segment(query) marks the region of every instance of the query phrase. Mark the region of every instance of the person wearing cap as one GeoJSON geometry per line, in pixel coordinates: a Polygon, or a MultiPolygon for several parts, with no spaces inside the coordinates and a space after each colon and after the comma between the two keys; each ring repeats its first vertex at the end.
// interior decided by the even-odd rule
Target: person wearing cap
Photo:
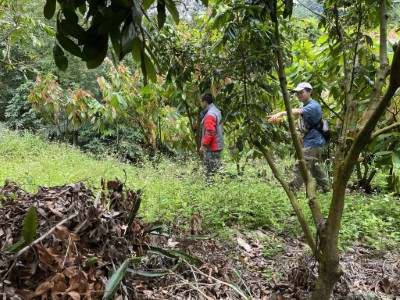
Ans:
{"type": "Polygon", "coordinates": [[[221,158],[221,152],[224,147],[223,129],[221,123],[222,116],[220,111],[213,102],[213,97],[210,93],[201,94],[201,100],[200,104],[202,109],[201,116],[202,133],[201,146],[198,151],[203,155],[203,163],[206,170],[206,177],[209,178],[221,169],[222,165],[221,158]]]}
{"type": "MultiPolygon", "coordinates": [[[[303,104],[303,108],[296,108],[292,109],[293,115],[302,118],[305,128],[303,129],[297,128],[304,133],[303,138],[303,146],[302,150],[305,158],[308,169],[319,185],[324,193],[329,192],[329,181],[326,173],[320,165],[321,158],[324,146],[326,143],[320,131],[315,128],[322,118],[322,109],[318,102],[312,99],[312,87],[310,83],[302,82],[297,87],[292,90],[296,95],[299,101],[303,104]]],[[[299,163],[297,162],[294,167],[293,172],[293,178],[289,185],[295,192],[299,190],[304,181],[300,171],[299,163]]],[[[276,122],[278,118],[287,115],[287,111],[282,111],[271,116],[272,121],[276,122]]]]}

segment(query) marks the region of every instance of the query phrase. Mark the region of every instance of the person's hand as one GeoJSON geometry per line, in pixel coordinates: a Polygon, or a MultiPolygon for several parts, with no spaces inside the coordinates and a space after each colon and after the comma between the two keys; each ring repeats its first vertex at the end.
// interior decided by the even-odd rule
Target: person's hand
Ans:
{"type": "Polygon", "coordinates": [[[205,148],[202,144],[200,148],[199,147],[199,151],[203,156],[205,149],[205,148]]]}
{"type": "Polygon", "coordinates": [[[281,114],[279,113],[275,113],[277,114],[271,115],[269,117],[268,122],[272,124],[279,124],[281,122],[282,118],[281,114]]]}

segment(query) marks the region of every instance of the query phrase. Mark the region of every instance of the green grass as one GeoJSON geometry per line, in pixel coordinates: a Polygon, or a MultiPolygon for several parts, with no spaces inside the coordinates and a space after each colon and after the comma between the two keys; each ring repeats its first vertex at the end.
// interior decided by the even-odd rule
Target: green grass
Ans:
{"type": "MultiPolygon", "coordinates": [[[[17,183],[30,192],[35,192],[39,186],[53,186],[82,181],[88,186],[99,188],[101,176],[109,180],[118,177],[121,181],[125,180],[124,169],[127,174],[127,186],[132,189],[142,189],[144,193],[140,216],[147,221],[161,220],[188,229],[192,217],[197,213],[203,217],[202,228],[222,235],[234,228],[239,229],[243,234],[254,229],[261,228],[270,231],[265,256],[272,256],[276,254],[276,245],[281,244],[281,237],[285,235],[299,238],[303,236],[298,222],[285,193],[269,172],[263,179],[256,176],[258,168],[265,168],[262,162],[257,162],[256,166],[249,166],[245,176],[238,178],[218,178],[213,186],[206,187],[198,160],[177,162],[166,159],[162,160],[155,166],[149,162],[139,167],[123,163],[109,156],[99,158],[67,145],[47,142],[35,135],[8,131],[0,128],[0,183],[8,179],[17,183]]],[[[371,196],[359,195],[347,195],[341,230],[341,244],[343,248],[356,244],[360,244],[379,251],[395,249],[400,240],[400,204],[398,198],[384,193],[371,196]]],[[[299,196],[300,205],[307,217],[311,220],[306,198],[299,196]]],[[[319,198],[325,215],[329,211],[329,195],[319,198]]],[[[225,167],[235,169],[226,162],[225,167]]]]}

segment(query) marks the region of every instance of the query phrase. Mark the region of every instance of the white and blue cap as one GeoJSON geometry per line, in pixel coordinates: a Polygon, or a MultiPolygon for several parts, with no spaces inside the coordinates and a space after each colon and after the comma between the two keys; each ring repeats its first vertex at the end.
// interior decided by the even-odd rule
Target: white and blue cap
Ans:
{"type": "Polygon", "coordinates": [[[296,92],[301,91],[307,88],[311,90],[312,90],[312,88],[311,84],[310,84],[306,82],[303,82],[299,84],[298,83],[297,87],[292,90],[292,92],[296,92]]]}

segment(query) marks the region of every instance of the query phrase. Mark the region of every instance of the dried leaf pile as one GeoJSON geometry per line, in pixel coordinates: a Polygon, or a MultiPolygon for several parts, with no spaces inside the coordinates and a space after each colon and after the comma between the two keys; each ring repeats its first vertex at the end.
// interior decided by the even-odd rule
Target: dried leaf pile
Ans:
{"type": "MultiPolygon", "coordinates": [[[[255,239],[238,239],[230,245],[223,245],[215,239],[198,240],[188,237],[179,228],[171,229],[166,236],[159,224],[143,224],[139,218],[131,218],[142,193],[125,190],[123,184],[118,181],[102,182],[102,192],[95,193],[80,182],[52,188],[39,188],[38,193],[30,194],[9,181],[0,189],[1,209],[0,207],[0,299],[3,294],[5,299],[102,299],[112,275],[127,259],[143,257],[140,263],[131,263],[116,292],[111,299],[307,299],[314,286],[317,268],[314,261],[304,253],[308,246],[299,241],[286,238],[283,254],[276,258],[266,259],[263,253],[263,245],[255,239]],[[35,207],[37,218],[37,231],[34,243],[10,254],[3,250],[21,240],[24,219],[31,207],[35,207]],[[159,229],[157,236],[153,234],[155,228],[159,229]],[[174,255],[178,252],[180,259],[174,255]]],[[[400,299],[400,256],[393,253],[376,259],[366,249],[354,248],[343,255],[341,262],[346,274],[337,285],[335,291],[335,299],[366,299],[371,292],[376,299],[400,299]]],[[[195,215],[192,221],[192,234],[201,234],[201,216],[195,215]]],[[[259,239],[269,232],[258,230],[259,239]]]]}
{"type": "Polygon", "coordinates": [[[145,257],[140,264],[130,265],[115,297],[117,299],[184,299],[201,297],[205,299],[240,299],[241,290],[229,282],[233,272],[226,269],[226,257],[218,254],[223,252],[214,240],[197,241],[174,235],[168,237],[150,234],[155,224],[143,224],[138,218],[130,219],[133,205],[140,196],[140,192],[123,191],[123,184],[116,181],[101,184],[106,192],[95,195],[91,189],[86,189],[82,183],[69,184],[64,186],[49,188],[40,188],[34,195],[25,192],[13,183],[7,182],[0,190],[2,207],[0,211],[0,249],[0,274],[1,278],[0,295],[5,294],[7,299],[102,299],[106,285],[112,274],[125,260],[135,257],[145,257]],[[31,207],[35,207],[37,214],[38,230],[35,242],[16,253],[6,254],[3,250],[21,239],[24,218],[31,207]],[[170,256],[171,252],[165,251],[164,256],[154,253],[153,248],[161,252],[171,249],[186,251],[179,254],[183,257],[188,257],[178,266],[176,262],[176,257],[170,256]],[[191,264],[192,260],[208,262],[201,265],[191,264]],[[191,256],[193,252],[198,252],[199,259],[191,256]],[[166,272],[167,276],[155,277],[166,272]]]}

